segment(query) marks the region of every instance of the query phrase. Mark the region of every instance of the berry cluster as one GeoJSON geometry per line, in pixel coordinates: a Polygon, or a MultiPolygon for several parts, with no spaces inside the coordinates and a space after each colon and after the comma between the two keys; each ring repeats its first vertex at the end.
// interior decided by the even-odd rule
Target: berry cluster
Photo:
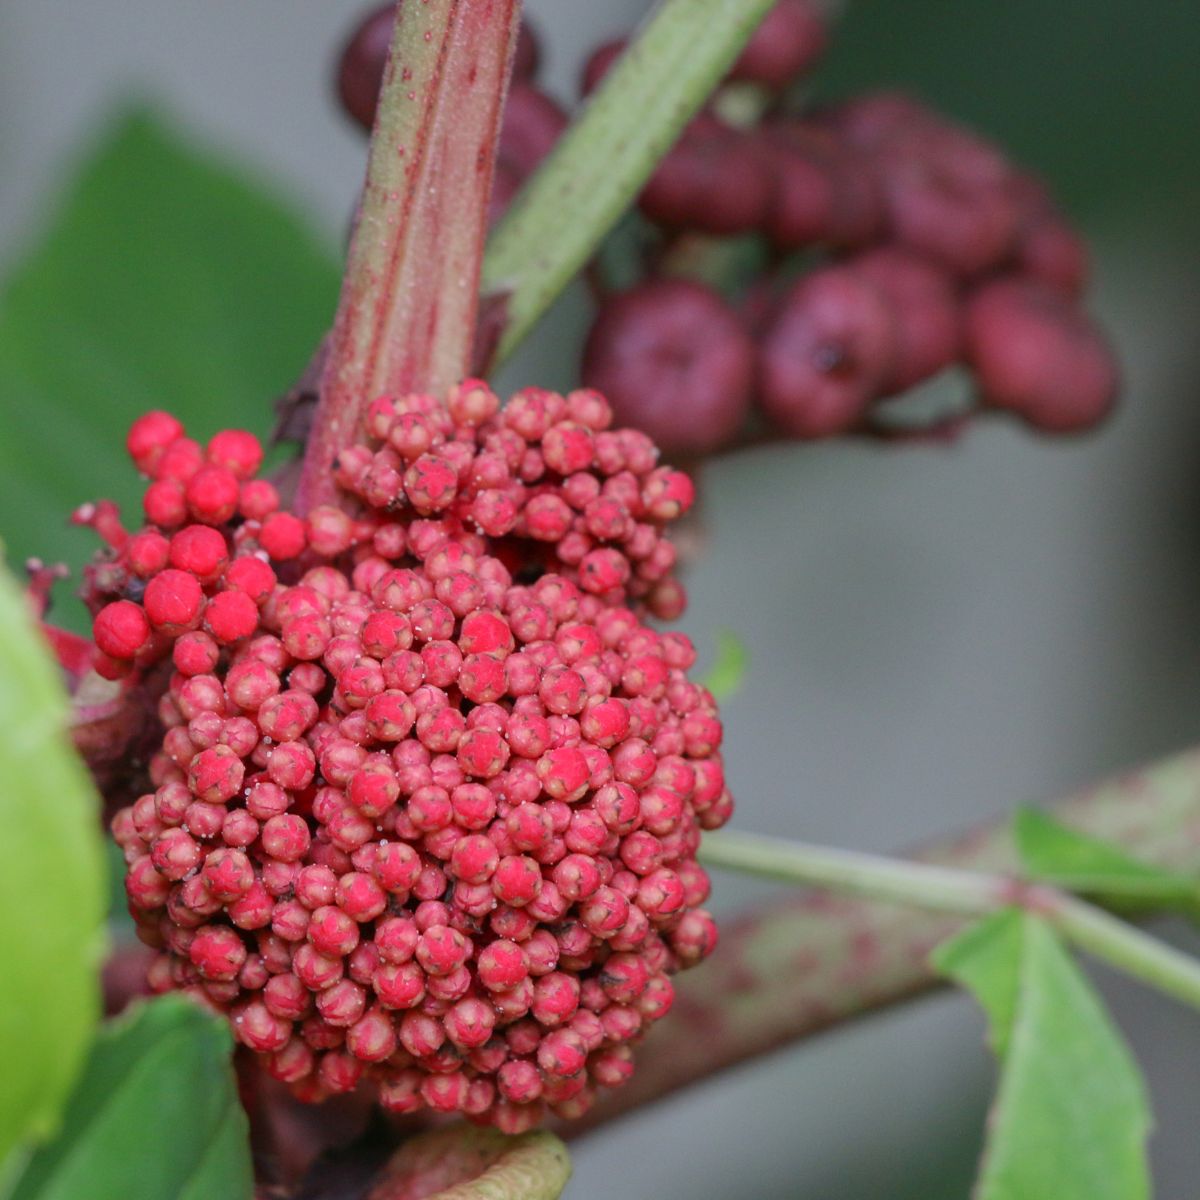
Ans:
{"type": "MultiPolygon", "coordinates": [[[[494,223],[504,212],[528,176],[547,155],[568,121],[561,107],[534,83],[541,58],[538,42],[527,22],[520,29],[514,56],[513,71],[502,122],[495,165],[489,219],[494,223]]],[[[396,3],[386,3],[362,19],[346,44],[338,61],[336,83],[339,98],[346,113],[367,131],[371,130],[385,69],[396,11],[396,3]]]]}
{"type": "Polygon", "coordinates": [[[720,827],[732,812],[719,750],[722,730],[711,694],[685,677],[695,655],[685,636],[648,629],[638,613],[682,607],[663,530],[692,500],[687,477],[663,467],[645,434],[609,428],[612,413],[598,393],[522,391],[503,408],[485,384],[467,380],[441,402],[422,396],[380,399],[369,407],[366,442],[340,455],[336,477],[362,506],[356,516],[327,505],[300,517],[284,511],[274,486],[256,476],[262,452],[252,435],[226,430],[201,449],[168,414],[151,413],[134,423],[127,447],[147,476],[144,529],[127,534],[110,505],[88,510],[110,548],[87,577],[100,669],[110,677],[168,675],[158,708],[163,738],[149,765],[150,788],[112,821],[128,865],[126,889],[140,937],[159,951],[149,974],[154,990],[185,989],[229,1015],[238,1039],[302,1097],[315,1100],[370,1080],[389,1110],[459,1112],[512,1133],[533,1126],[547,1109],[568,1118],[587,1110],[598,1086],[617,1086],[632,1072],[631,1043],[672,1004],[671,973],[698,961],[716,944],[705,873],[694,859],[702,830],[720,827]]]}
{"type": "MultiPolygon", "coordinates": [[[[1011,412],[1043,431],[1067,432],[1091,428],[1111,409],[1118,373],[1104,337],[1077,305],[1087,271],[1083,244],[1034,179],[1014,167],[998,149],[906,96],[880,93],[800,116],[779,102],[781,91],[812,66],[824,45],[824,28],[810,0],[784,0],[772,10],[729,78],[756,83],[763,116],[752,125],[725,120],[722,94],[692,122],[643,190],[638,207],[656,231],[634,287],[603,297],[585,352],[583,380],[608,395],[620,420],[640,426],[670,451],[702,455],[729,443],[744,430],[753,405],[776,432],[795,438],[819,438],[874,427],[879,404],[957,363],[971,372],[983,406],[1011,412]],[[739,304],[692,277],[697,241],[733,238],[751,244],[767,273],[733,282],[739,304]]],[[[595,86],[622,46],[600,47],[585,70],[584,90],[595,86]]]]}

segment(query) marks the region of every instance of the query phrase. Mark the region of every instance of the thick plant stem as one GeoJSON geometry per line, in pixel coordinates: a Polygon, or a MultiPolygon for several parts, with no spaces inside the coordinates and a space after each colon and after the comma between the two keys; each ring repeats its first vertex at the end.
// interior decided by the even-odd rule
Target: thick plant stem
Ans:
{"type": "MultiPolygon", "coordinates": [[[[578,1128],[591,1127],[801,1038],[921,993],[941,983],[928,962],[929,951],[963,924],[964,916],[836,896],[825,890],[792,894],[722,926],[721,942],[708,962],[676,979],[677,997],[671,1018],[656,1025],[640,1050],[638,1069],[629,1083],[604,1098],[578,1128]]],[[[1162,867],[1200,873],[1200,750],[1193,750],[1079,793],[1051,807],[1054,817],[1077,830],[1120,844],[1130,854],[1162,867]]],[[[914,857],[919,861],[992,874],[1014,874],[1020,867],[1006,821],[927,848],[914,857]]],[[[1087,949],[1086,933],[1076,926],[1073,937],[1087,949]]]]}
{"type": "Polygon", "coordinates": [[[1028,884],[1011,877],[835,849],[729,831],[707,839],[700,854],[706,865],[728,868],[793,884],[827,886],[834,891],[948,913],[982,916],[1013,905],[1033,911],[1065,937],[1108,964],[1195,1007],[1200,1007],[1200,962],[1082,900],[1042,884],[1028,884]]]}
{"type": "Polygon", "coordinates": [[[504,324],[491,367],[504,360],[594,251],[641,188],[667,150],[728,69],[774,0],[665,0],[610,71],[581,114],[508,211],[490,241],[484,265],[483,292],[504,298],[504,324]]]}
{"type": "Polygon", "coordinates": [[[400,4],[371,143],[368,168],[320,390],[320,399],[297,491],[296,508],[302,513],[336,495],[331,469],[337,453],[358,438],[365,409],[377,395],[406,390],[441,391],[467,374],[474,342],[481,263],[496,144],[520,11],[520,0],[425,0],[400,4]]]}

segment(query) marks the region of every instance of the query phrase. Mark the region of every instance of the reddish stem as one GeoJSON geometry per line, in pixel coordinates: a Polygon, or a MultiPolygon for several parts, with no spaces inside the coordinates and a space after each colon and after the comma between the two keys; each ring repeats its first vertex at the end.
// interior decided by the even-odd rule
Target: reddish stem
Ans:
{"type": "Polygon", "coordinates": [[[400,4],[371,143],[367,174],[321,385],[321,395],[297,490],[296,507],[301,513],[337,498],[331,472],[338,452],[358,439],[366,407],[378,395],[408,391],[441,391],[468,373],[475,334],[480,274],[496,145],[520,13],[520,0],[409,0],[400,4]]]}

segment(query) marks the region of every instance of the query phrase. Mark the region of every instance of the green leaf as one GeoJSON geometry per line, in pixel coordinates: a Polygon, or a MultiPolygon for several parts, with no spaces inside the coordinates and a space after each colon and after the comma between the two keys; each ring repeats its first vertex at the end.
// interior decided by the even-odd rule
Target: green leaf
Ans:
{"type": "Polygon", "coordinates": [[[1072,830],[1041,810],[1025,807],[1016,812],[1013,823],[1014,840],[1024,868],[1033,877],[1076,891],[1135,901],[1153,905],[1194,904],[1200,899],[1200,879],[1140,862],[1119,847],[1098,838],[1072,830]]]}
{"type": "MultiPolygon", "coordinates": [[[[51,223],[0,293],[0,399],[5,415],[5,436],[0,441],[0,511],[13,562],[30,555],[79,563],[97,544],[90,531],[67,528],[69,512],[83,501],[111,495],[135,526],[140,520],[140,484],[124,452],[124,433],[135,416],[153,407],[176,412],[199,440],[229,424],[265,433],[272,423],[272,400],[297,379],[331,317],[339,279],[329,251],[293,213],[263,188],[245,181],[241,170],[191,147],[152,115],[139,110],[115,122],[69,188],[51,223]]],[[[74,607],[72,624],[82,625],[82,609],[74,607]]]]}
{"type": "Polygon", "coordinates": [[[1006,909],[973,924],[935,949],[931,961],[937,971],[972,991],[984,1009],[989,1021],[989,1043],[997,1057],[1004,1058],[1017,1006],[1021,947],[1024,935],[1024,916],[1019,910],[1006,909]]]}
{"type": "Polygon", "coordinates": [[[35,1154],[17,1181],[10,1200],[249,1200],[253,1186],[246,1117],[241,1107],[229,1058],[232,1042],[227,1023],[209,1015],[183,996],[168,996],[135,1007],[101,1031],[84,1074],[69,1103],[59,1138],[35,1154]]]}
{"type": "Polygon", "coordinates": [[[1145,1144],[1152,1121],[1138,1067],[1088,981],[1044,920],[1020,911],[1008,911],[980,922],[939,949],[934,956],[937,968],[973,991],[988,1014],[1002,1063],[1001,1080],[990,1121],[976,1195],[978,1200],[1145,1200],[1150,1194],[1145,1144]]]}
{"type": "Polygon", "coordinates": [[[774,0],[664,0],[613,66],[580,115],[510,207],[489,242],[483,265],[483,292],[506,297],[506,323],[492,365],[504,360],[593,253],[647,180],[655,166],[728,69],[774,0]]]}
{"type": "Polygon", "coordinates": [[[749,658],[744,642],[729,630],[719,629],[716,633],[717,644],[715,661],[702,682],[718,700],[725,699],[737,693],[740,689],[748,666],[749,658]]]}
{"type": "Polygon", "coordinates": [[[49,1136],[82,1064],[99,1012],[98,966],[102,950],[106,892],[97,796],[65,733],[67,701],[56,666],[36,630],[14,581],[0,570],[0,830],[0,1013],[0,1165],[20,1142],[49,1136]]]}

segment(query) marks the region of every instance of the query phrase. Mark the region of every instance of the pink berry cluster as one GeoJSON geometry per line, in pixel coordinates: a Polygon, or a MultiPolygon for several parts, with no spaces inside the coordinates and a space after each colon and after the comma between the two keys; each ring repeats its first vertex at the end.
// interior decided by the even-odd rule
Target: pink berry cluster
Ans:
{"type": "MultiPolygon", "coordinates": [[[[561,107],[535,83],[541,57],[539,41],[527,21],[520,28],[498,144],[489,214],[491,222],[498,220],[528,177],[552,148],[568,121],[561,107]]],[[[345,112],[368,132],[372,127],[387,60],[396,9],[395,3],[385,3],[362,18],[351,34],[338,60],[336,81],[338,97],[345,112]]]]}
{"type": "Polygon", "coordinates": [[[460,1112],[510,1132],[530,1128],[548,1111],[571,1118],[632,1073],[632,1043],[672,1005],[671,973],[699,961],[716,943],[706,874],[694,859],[702,831],[723,825],[732,811],[719,749],[722,732],[712,695],[686,678],[695,653],[684,635],[648,629],[640,613],[682,607],[663,530],[692,500],[687,477],[662,466],[644,433],[610,429],[611,410],[596,392],[521,391],[504,407],[485,384],[467,380],[442,402],[422,395],[380,399],[369,406],[366,442],[343,452],[335,470],[357,513],[326,506],[293,516],[270,483],[256,477],[262,452],[251,434],[226,430],[201,447],[167,413],[148,413],[132,426],[127,447],[148,482],[143,529],[128,534],[109,505],[86,513],[110,544],[87,585],[101,670],[112,677],[161,678],[161,746],[149,761],[149,788],[112,820],[128,865],[126,889],[140,937],[159,952],[149,974],[154,990],[184,989],[228,1015],[238,1039],[303,1098],[314,1100],[368,1083],[392,1111],[460,1112]]]}
{"type": "MultiPolygon", "coordinates": [[[[1012,164],[999,149],[908,97],[886,92],[800,115],[780,100],[784,88],[812,67],[825,45],[824,26],[811,0],[787,0],[775,6],[730,78],[758,84],[762,117],[750,125],[725,120],[721,94],[688,127],[641,194],[639,208],[653,226],[634,287],[604,295],[585,352],[583,379],[609,396],[619,420],[637,425],[674,453],[706,454],[744,437],[756,421],[781,436],[812,439],[886,427],[887,401],[955,365],[969,372],[982,407],[1008,411],[1045,433],[1087,430],[1108,414],[1117,389],[1117,368],[1104,336],[1078,306],[1087,271],[1085,246],[1038,181],[1012,164]],[[737,238],[752,266],[735,273],[722,294],[693,267],[707,240],[737,238]]],[[[598,49],[585,73],[584,90],[595,85],[622,46],[618,43],[598,49]]]]}

